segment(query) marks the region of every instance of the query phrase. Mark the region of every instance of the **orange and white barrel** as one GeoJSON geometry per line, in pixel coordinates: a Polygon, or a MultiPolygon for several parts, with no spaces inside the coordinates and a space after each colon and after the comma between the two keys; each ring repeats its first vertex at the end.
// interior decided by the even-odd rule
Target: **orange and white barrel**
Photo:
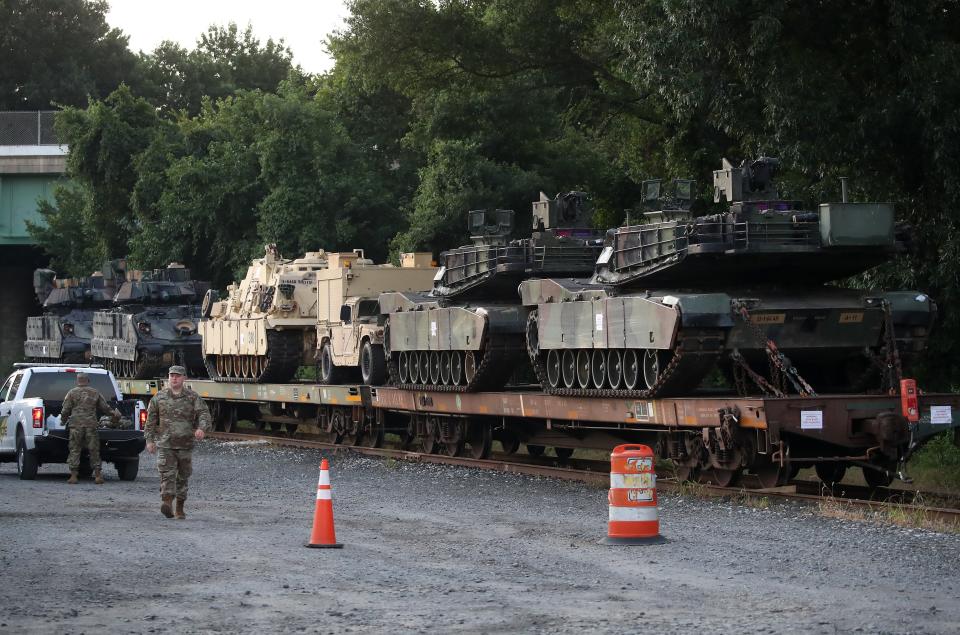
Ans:
{"type": "Polygon", "coordinates": [[[650,447],[644,445],[626,444],[615,447],[611,455],[610,489],[608,494],[609,508],[608,535],[602,542],[606,544],[620,545],[646,544],[663,541],[659,531],[659,521],[654,454],[650,447]]]}

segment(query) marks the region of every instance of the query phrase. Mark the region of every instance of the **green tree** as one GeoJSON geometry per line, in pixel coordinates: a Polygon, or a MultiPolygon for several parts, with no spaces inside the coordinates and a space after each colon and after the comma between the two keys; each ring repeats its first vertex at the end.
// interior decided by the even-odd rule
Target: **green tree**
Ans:
{"type": "Polygon", "coordinates": [[[118,29],[110,28],[104,19],[109,6],[105,0],[0,0],[0,49],[4,58],[0,68],[0,110],[32,110],[49,109],[55,105],[82,107],[89,98],[101,99],[111,92],[123,81],[131,81],[136,74],[137,58],[127,48],[128,38],[118,29]]]}

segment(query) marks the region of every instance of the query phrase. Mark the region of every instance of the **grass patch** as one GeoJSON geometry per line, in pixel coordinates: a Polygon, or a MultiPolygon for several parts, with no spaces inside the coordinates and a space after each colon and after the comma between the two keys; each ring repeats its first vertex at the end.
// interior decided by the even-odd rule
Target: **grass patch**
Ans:
{"type": "Polygon", "coordinates": [[[907,468],[910,475],[914,480],[913,487],[920,489],[935,490],[955,494],[960,494],[960,449],[953,443],[953,433],[939,434],[908,460],[907,468]]]}
{"type": "Polygon", "coordinates": [[[820,515],[830,518],[895,525],[901,527],[916,528],[951,533],[960,533],[960,521],[950,521],[939,518],[922,507],[922,503],[918,503],[914,506],[898,505],[894,504],[881,507],[875,509],[851,504],[835,498],[828,498],[817,504],[820,515]]]}

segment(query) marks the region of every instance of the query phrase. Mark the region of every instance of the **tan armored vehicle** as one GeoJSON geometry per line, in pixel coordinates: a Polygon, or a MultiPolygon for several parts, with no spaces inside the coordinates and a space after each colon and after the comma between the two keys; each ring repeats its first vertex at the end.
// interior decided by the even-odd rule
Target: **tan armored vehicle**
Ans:
{"type": "Polygon", "coordinates": [[[294,260],[282,260],[274,245],[267,245],[264,258],[255,260],[241,283],[228,286],[228,298],[220,301],[214,291],[209,292],[203,302],[201,312],[203,319],[200,325],[204,362],[210,377],[219,381],[282,382],[290,380],[302,364],[314,364],[316,345],[317,307],[316,272],[326,269],[328,254],[323,251],[307,252],[304,257],[294,260]]]}
{"type": "Polygon", "coordinates": [[[353,254],[328,254],[328,268],[317,272],[318,321],[317,326],[317,341],[318,379],[320,383],[331,384],[353,379],[358,368],[361,381],[368,385],[384,384],[386,377],[386,364],[383,343],[383,327],[378,298],[380,294],[389,291],[402,292],[423,291],[431,288],[437,268],[432,265],[430,253],[402,253],[400,268],[390,264],[373,265],[371,261],[364,259],[362,250],[355,250],[353,254]]]}

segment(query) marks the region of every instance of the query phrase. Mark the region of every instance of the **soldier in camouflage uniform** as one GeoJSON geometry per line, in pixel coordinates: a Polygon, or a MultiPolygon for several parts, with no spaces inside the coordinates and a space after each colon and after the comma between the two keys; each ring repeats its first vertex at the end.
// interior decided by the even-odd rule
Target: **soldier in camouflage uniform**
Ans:
{"type": "Polygon", "coordinates": [[[81,454],[85,443],[90,456],[90,463],[95,472],[95,481],[98,485],[104,482],[101,469],[100,444],[97,430],[100,414],[112,414],[115,420],[119,419],[120,413],[108,405],[99,391],[89,385],[89,378],[85,372],[76,375],[77,386],[70,390],[65,396],[61,412],[61,420],[65,422],[69,432],[69,445],[68,464],[71,474],[67,482],[71,484],[77,484],[81,454]]]}
{"type": "Polygon", "coordinates": [[[176,499],[176,519],[185,519],[184,507],[188,489],[188,479],[192,472],[192,448],[195,440],[202,440],[210,427],[211,420],[207,406],[197,393],[184,386],[186,371],[184,367],[176,365],[169,368],[167,388],[157,393],[149,402],[145,433],[149,453],[158,452],[157,462],[161,483],[161,513],[168,518],[175,516],[171,506],[175,495],[176,499]]]}

